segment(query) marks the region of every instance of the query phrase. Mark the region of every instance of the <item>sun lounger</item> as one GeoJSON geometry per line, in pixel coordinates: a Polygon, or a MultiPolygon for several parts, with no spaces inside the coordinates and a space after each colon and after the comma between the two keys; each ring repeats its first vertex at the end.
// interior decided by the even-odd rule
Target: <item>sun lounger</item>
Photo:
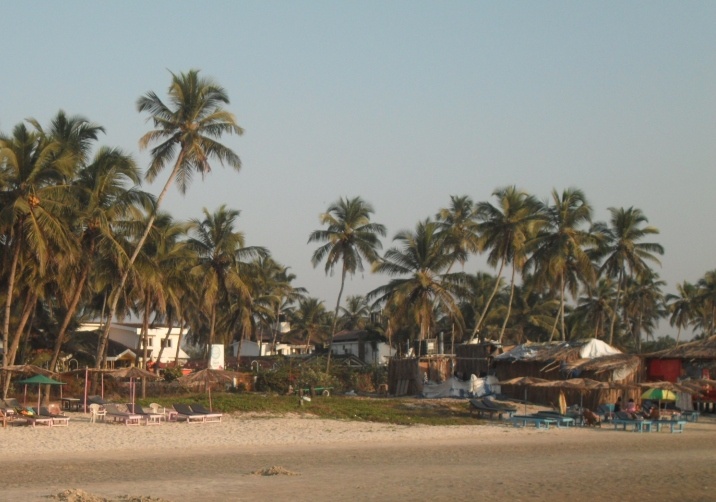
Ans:
{"type": "Polygon", "coordinates": [[[197,413],[192,410],[189,405],[176,403],[173,406],[177,413],[177,420],[183,420],[189,423],[204,423],[206,420],[206,415],[201,413],[197,413]]]}
{"type": "Polygon", "coordinates": [[[671,433],[682,433],[687,422],[686,420],[680,420],[665,420],[653,421],[656,426],[657,432],[660,432],[662,428],[666,429],[667,425],[671,433]]]}
{"type": "Polygon", "coordinates": [[[188,406],[195,413],[203,414],[206,422],[221,422],[223,414],[219,412],[214,412],[208,409],[203,405],[199,403],[195,403],[188,406]]]}
{"type": "Polygon", "coordinates": [[[28,424],[32,426],[33,428],[37,425],[44,425],[49,427],[53,427],[53,418],[51,417],[38,415],[36,414],[31,415],[23,415],[28,424]]]}
{"type": "Polygon", "coordinates": [[[510,420],[516,428],[520,426],[525,427],[529,424],[534,424],[537,429],[549,429],[551,425],[557,425],[557,419],[543,417],[532,415],[515,415],[510,418],[510,420]]]}
{"type": "Polygon", "coordinates": [[[500,420],[506,414],[510,419],[517,410],[513,408],[503,408],[487,405],[483,400],[471,399],[470,401],[470,413],[472,417],[474,413],[477,413],[478,417],[483,417],[486,413],[491,420],[496,414],[500,420]]]}
{"type": "Polygon", "coordinates": [[[685,410],[681,412],[682,417],[686,420],[692,422],[697,422],[699,418],[700,414],[700,412],[695,410],[685,410]]]}
{"type": "Polygon", "coordinates": [[[572,416],[560,414],[561,413],[554,411],[544,410],[540,411],[533,415],[540,417],[548,418],[556,420],[557,427],[565,427],[574,426],[577,420],[572,416]]]}
{"type": "Polygon", "coordinates": [[[98,395],[87,396],[87,403],[92,404],[97,404],[103,406],[109,403],[100,396],[98,395]]]}
{"type": "Polygon", "coordinates": [[[164,415],[143,409],[141,405],[135,403],[134,405],[128,403],[127,406],[128,410],[133,413],[142,416],[145,421],[146,425],[157,425],[161,424],[161,419],[164,418],[164,415]]]}
{"type": "Polygon", "coordinates": [[[70,417],[58,413],[54,413],[47,407],[40,407],[40,412],[38,416],[43,417],[48,417],[52,419],[52,426],[68,426],[69,424],[70,417]]]}
{"type": "Polygon", "coordinates": [[[621,426],[624,431],[629,427],[636,432],[643,432],[645,431],[650,432],[652,427],[652,421],[643,419],[634,419],[624,412],[617,412],[612,420],[616,431],[621,426]]]}
{"type": "Polygon", "coordinates": [[[105,404],[106,416],[111,418],[116,422],[121,422],[127,425],[140,425],[142,419],[141,415],[136,414],[120,409],[118,405],[109,403],[105,404]]]}

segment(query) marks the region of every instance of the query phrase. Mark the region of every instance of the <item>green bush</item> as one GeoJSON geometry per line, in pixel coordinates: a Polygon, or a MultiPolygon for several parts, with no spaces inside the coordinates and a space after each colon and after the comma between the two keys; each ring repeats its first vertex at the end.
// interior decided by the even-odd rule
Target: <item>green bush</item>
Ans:
{"type": "Polygon", "coordinates": [[[172,382],[176,380],[182,376],[182,372],[181,368],[175,367],[169,367],[163,370],[163,375],[164,381],[168,382],[172,382]]]}

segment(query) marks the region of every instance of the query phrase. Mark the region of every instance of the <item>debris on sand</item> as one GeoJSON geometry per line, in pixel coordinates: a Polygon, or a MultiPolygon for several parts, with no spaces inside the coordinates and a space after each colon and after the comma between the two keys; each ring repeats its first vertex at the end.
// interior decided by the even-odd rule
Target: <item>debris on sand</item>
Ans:
{"type": "Polygon", "coordinates": [[[148,496],[144,496],[122,495],[116,498],[109,498],[89,493],[80,489],[68,489],[48,497],[50,499],[62,502],[171,502],[167,500],[160,498],[148,496]]]}
{"type": "Polygon", "coordinates": [[[255,475],[268,476],[285,475],[290,476],[295,476],[300,474],[286,469],[280,466],[272,466],[270,467],[251,472],[251,474],[255,475]]]}

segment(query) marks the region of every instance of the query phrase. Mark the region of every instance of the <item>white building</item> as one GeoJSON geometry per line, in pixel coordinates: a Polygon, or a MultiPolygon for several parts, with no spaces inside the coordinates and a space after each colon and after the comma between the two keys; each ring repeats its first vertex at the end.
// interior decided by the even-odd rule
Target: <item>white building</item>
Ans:
{"type": "Polygon", "coordinates": [[[357,357],[365,363],[373,365],[384,365],[388,363],[389,358],[395,355],[396,350],[387,343],[367,340],[368,332],[364,330],[356,331],[341,331],[334,336],[331,353],[337,355],[349,354],[357,357]]]}
{"type": "MultiPolygon", "coordinates": [[[[142,362],[144,351],[142,343],[142,330],[141,325],[133,324],[119,324],[113,323],[110,328],[109,339],[124,345],[135,352],[138,362],[142,362]]],[[[180,363],[185,362],[190,358],[181,347],[177,348],[179,341],[179,329],[174,327],[169,336],[162,354],[160,363],[166,363],[173,362],[177,356],[180,363]]],[[[149,328],[147,339],[148,359],[155,362],[168,330],[168,327],[149,328]]],[[[100,329],[100,324],[96,322],[82,324],[77,331],[94,331],[100,329]]]]}

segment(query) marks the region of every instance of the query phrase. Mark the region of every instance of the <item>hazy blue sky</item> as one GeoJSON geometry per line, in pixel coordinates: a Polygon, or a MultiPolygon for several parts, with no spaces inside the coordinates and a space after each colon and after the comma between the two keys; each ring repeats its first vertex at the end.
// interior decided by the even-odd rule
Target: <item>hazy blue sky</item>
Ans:
{"type": "MultiPolygon", "coordinates": [[[[230,1],[218,2],[121,1],[3,2],[0,131],[7,132],[28,116],[45,123],[60,109],[85,116],[108,129],[101,143],[126,148],[146,168],[147,154],[138,152],[137,139],[151,127],[135,110],[136,98],[151,89],[164,98],[171,72],[197,68],[226,87],[244,135],[224,141],[239,153],[244,165],[240,174],[218,167],[203,182],[198,178],[183,199],[175,191],[163,207],[180,219],[200,217],[203,206],[212,211],[223,203],[242,211],[239,223],[250,245],[265,245],[298,276],[296,283],[333,305],[340,280],[310,266],[314,246],[306,244],[310,231],[321,227],[317,216],[340,196],[361,196],[376,207],[375,219],[388,227],[387,249],[393,236],[449,204],[450,195],[469,195],[476,201],[489,200],[494,189],[514,184],[545,200],[552,189],[583,188],[600,221],[608,218],[607,207],[639,207],[662,233],[655,239],[667,249],[660,272],[670,291],[682,280],[695,281],[715,265],[716,109],[716,2],[589,2],[371,1],[337,2],[230,1]]],[[[345,294],[363,294],[388,279],[364,274],[348,282],[345,294]]],[[[478,259],[466,270],[486,269],[478,259]]]]}

